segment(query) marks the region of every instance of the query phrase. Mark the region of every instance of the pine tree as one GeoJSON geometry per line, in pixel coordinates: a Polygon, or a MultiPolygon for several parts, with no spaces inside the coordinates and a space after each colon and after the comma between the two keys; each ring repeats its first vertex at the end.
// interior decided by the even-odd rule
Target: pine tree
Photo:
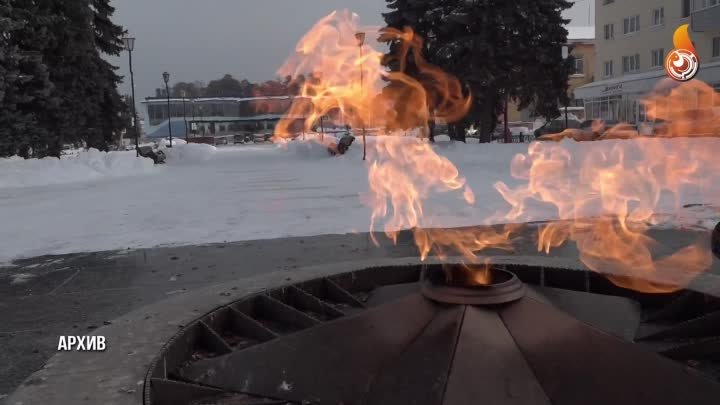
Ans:
{"type": "Polygon", "coordinates": [[[480,128],[482,140],[489,141],[498,119],[503,110],[505,97],[518,102],[520,108],[531,108],[536,114],[552,118],[559,114],[558,106],[567,102],[567,78],[570,71],[570,61],[562,61],[561,46],[568,41],[564,26],[569,21],[562,19],[562,11],[570,7],[571,3],[565,0],[519,0],[510,2],[502,0],[447,0],[443,1],[423,0],[388,0],[388,6],[392,11],[384,15],[388,26],[407,25],[426,38],[425,49],[428,60],[461,79],[473,93],[473,105],[467,117],[450,125],[450,135],[455,139],[464,140],[465,128],[472,123],[480,128]]]}
{"type": "Polygon", "coordinates": [[[32,154],[42,154],[48,133],[47,126],[43,124],[41,112],[51,107],[55,100],[50,96],[53,86],[49,80],[48,70],[43,61],[42,54],[38,51],[48,40],[49,36],[47,31],[39,27],[43,19],[36,15],[32,5],[27,2],[8,0],[0,0],[0,28],[4,34],[1,39],[0,52],[0,156],[19,155],[28,158],[32,154]]]}
{"type": "Polygon", "coordinates": [[[116,9],[110,5],[110,0],[92,0],[93,16],[93,22],[92,26],[95,34],[95,42],[98,49],[104,54],[116,56],[120,54],[123,50],[122,38],[125,32],[124,28],[114,23],[111,19],[116,9]]]}
{"type": "Polygon", "coordinates": [[[19,27],[20,23],[12,19],[12,7],[8,0],[0,0],[0,32],[5,34],[0,36],[0,156],[8,156],[18,154],[18,146],[24,141],[17,138],[17,131],[15,127],[23,120],[17,109],[19,91],[18,87],[19,67],[19,60],[20,56],[17,47],[12,40],[19,27]]]}
{"type": "MultiPolygon", "coordinates": [[[[388,28],[401,31],[407,27],[412,28],[414,32],[424,37],[423,47],[424,57],[432,60],[431,52],[436,48],[433,42],[434,36],[428,35],[433,24],[429,22],[430,10],[438,3],[422,0],[415,1],[409,0],[388,0],[388,8],[392,11],[382,14],[388,28]]],[[[395,37],[382,35],[380,39],[389,43],[389,51],[383,62],[391,71],[400,71],[416,79],[420,79],[418,69],[414,62],[415,55],[410,50],[407,54],[403,54],[405,44],[395,37]]],[[[413,108],[403,100],[398,100],[397,96],[405,85],[394,81],[389,81],[383,92],[387,99],[396,101],[395,105],[388,109],[399,116],[407,114],[406,108],[413,108]]],[[[430,141],[434,143],[434,120],[431,119],[429,125],[430,130],[428,134],[430,141]]],[[[392,130],[402,130],[410,128],[388,128],[392,130]]],[[[432,110],[432,105],[427,106],[432,110]]]]}
{"type": "Polygon", "coordinates": [[[92,5],[86,0],[36,0],[37,14],[46,18],[43,28],[52,33],[50,40],[43,50],[44,60],[50,71],[50,80],[55,86],[52,96],[59,101],[44,112],[44,121],[51,125],[51,134],[46,138],[47,154],[59,157],[63,144],[70,143],[107,150],[108,144],[114,140],[124,124],[122,117],[127,111],[127,107],[116,90],[120,78],[115,72],[116,68],[102,58],[101,50],[115,56],[119,53],[122,31],[106,24],[113,8],[102,8],[103,1],[94,1],[92,5]]]}
{"type": "MultiPolygon", "coordinates": [[[[101,129],[102,137],[98,146],[104,149],[115,140],[124,127],[130,114],[128,106],[118,92],[117,87],[122,78],[116,72],[118,68],[112,65],[98,55],[96,61],[103,77],[101,90],[102,90],[100,109],[104,119],[101,123],[101,129]]],[[[123,51],[122,37],[126,31],[122,27],[114,23],[111,19],[116,9],[110,5],[110,0],[92,0],[93,16],[93,25],[95,36],[95,44],[98,51],[106,55],[117,56],[123,51]]]]}

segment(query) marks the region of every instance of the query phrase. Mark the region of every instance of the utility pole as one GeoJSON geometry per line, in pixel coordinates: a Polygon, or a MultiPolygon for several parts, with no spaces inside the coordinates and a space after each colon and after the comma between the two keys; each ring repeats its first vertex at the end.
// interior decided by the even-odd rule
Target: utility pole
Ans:
{"type": "Polygon", "coordinates": [[[135,141],[136,157],[140,156],[139,155],[139,133],[137,125],[137,118],[135,94],[134,77],[133,67],[132,60],[132,53],[134,49],[135,38],[130,37],[126,37],[122,39],[125,48],[128,52],[129,56],[129,66],[131,82],[131,87],[132,103],[131,108],[132,114],[132,118],[135,141]]]}
{"type": "Polygon", "coordinates": [[[171,110],[170,97],[169,86],[170,74],[167,72],[163,72],[163,79],[165,83],[167,99],[168,123],[169,139],[169,143],[168,147],[171,148],[173,147],[172,135],[171,110]]]}

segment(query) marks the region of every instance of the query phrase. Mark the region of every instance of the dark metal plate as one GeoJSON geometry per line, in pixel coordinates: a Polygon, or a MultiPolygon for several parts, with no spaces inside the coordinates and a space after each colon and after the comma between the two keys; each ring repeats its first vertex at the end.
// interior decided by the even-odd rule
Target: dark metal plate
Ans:
{"type": "Polygon", "coordinates": [[[328,403],[361,404],[363,396],[385,366],[397,360],[412,342],[419,336],[441,308],[418,294],[413,295],[364,312],[353,317],[343,318],[241,351],[195,363],[181,370],[180,376],[187,380],[218,388],[261,396],[297,401],[328,403]]]}
{"type": "Polygon", "coordinates": [[[578,320],[628,341],[632,341],[637,331],[641,316],[641,308],[639,304],[628,298],[595,294],[545,287],[527,286],[528,295],[539,301],[548,303],[555,307],[564,311],[578,320]]]}
{"type": "Polygon", "coordinates": [[[530,298],[526,298],[499,311],[501,317],[553,404],[562,405],[652,404],[657,405],[698,404],[716,404],[720,394],[720,386],[702,378],[691,375],[677,364],[590,327],[564,313],[530,298]]]}
{"type": "Polygon", "coordinates": [[[503,324],[496,311],[469,306],[466,311],[447,387],[444,405],[464,405],[478,403],[498,405],[550,405],[548,399],[516,345],[512,337],[503,324]]]}
{"type": "Polygon", "coordinates": [[[461,306],[451,306],[438,311],[435,317],[420,334],[397,359],[390,359],[373,382],[365,402],[367,404],[416,404],[441,405],[449,369],[451,364],[465,308],[461,306]]]}

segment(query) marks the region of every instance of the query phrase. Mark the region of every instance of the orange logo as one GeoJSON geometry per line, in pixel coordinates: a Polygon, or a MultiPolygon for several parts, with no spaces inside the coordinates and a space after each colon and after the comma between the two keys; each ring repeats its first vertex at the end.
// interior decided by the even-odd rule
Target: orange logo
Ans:
{"type": "Polygon", "coordinates": [[[694,78],[698,73],[700,64],[696,51],[689,34],[689,24],[684,24],[677,28],[674,34],[673,39],[675,49],[668,54],[665,61],[665,67],[667,75],[673,79],[679,81],[688,81],[694,78]]]}

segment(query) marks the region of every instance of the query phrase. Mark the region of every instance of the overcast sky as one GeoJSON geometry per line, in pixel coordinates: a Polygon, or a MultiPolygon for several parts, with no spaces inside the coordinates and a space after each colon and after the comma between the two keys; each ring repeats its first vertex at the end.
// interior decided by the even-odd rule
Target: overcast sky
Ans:
{"type": "MultiPolygon", "coordinates": [[[[382,25],[381,13],[385,11],[385,0],[135,0],[112,0],[116,8],[115,21],[124,26],[137,39],[133,56],[137,98],[141,99],[154,95],[155,88],[163,86],[162,71],[171,72],[171,82],[200,80],[206,82],[228,73],[239,79],[246,78],[252,81],[262,81],[275,78],[277,69],[289,55],[299,39],[318,19],[336,9],[349,9],[359,14],[362,25],[382,25]]],[[[589,21],[592,0],[579,0],[567,16],[573,20],[571,25],[593,25],[589,21]]],[[[127,53],[112,61],[119,66],[121,75],[128,76],[127,53]]],[[[127,82],[120,90],[124,95],[131,91],[127,82]]]]}

